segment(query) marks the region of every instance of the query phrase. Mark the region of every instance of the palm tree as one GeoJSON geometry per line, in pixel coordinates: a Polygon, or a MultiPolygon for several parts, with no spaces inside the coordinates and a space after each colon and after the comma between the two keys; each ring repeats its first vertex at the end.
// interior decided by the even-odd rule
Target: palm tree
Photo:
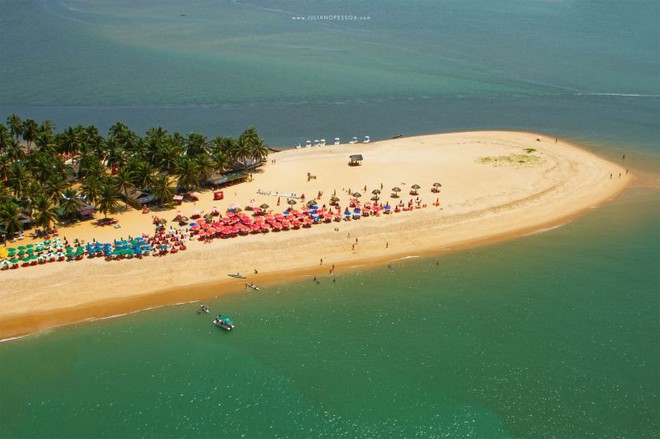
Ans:
{"type": "Polygon", "coordinates": [[[227,159],[229,166],[232,168],[235,162],[240,160],[242,154],[240,145],[232,136],[227,138],[222,138],[221,149],[225,155],[227,159]]]}
{"type": "Polygon", "coordinates": [[[20,211],[17,205],[12,200],[4,203],[0,204],[0,226],[4,229],[5,235],[5,241],[11,238],[15,234],[23,230],[23,226],[20,220],[20,211]]]}
{"type": "Polygon", "coordinates": [[[126,200],[128,200],[128,194],[130,191],[135,189],[135,185],[132,183],[133,179],[133,175],[130,169],[126,167],[121,167],[117,173],[114,177],[115,186],[119,192],[123,195],[126,200]]]}
{"type": "Polygon", "coordinates": [[[57,222],[57,208],[50,199],[44,196],[36,198],[33,204],[33,219],[36,226],[45,228],[46,229],[50,229],[51,225],[57,222]]]}
{"type": "Polygon", "coordinates": [[[220,173],[225,172],[229,167],[229,161],[225,153],[218,149],[214,149],[212,152],[212,159],[214,166],[214,170],[220,173]]]}
{"type": "Polygon", "coordinates": [[[107,162],[107,166],[111,168],[117,167],[121,167],[126,161],[126,153],[124,149],[115,137],[110,137],[105,140],[104,154],[104,158],[107,162]]]}
{"type": "Polygon", "coordinates": [[[23,123],[22,131],[22,135],[27,144],[27,152],[30,152],[31,145],[37,136],[38,132],[38,124],[32,119],[26,119],[23,123]]]}
{"type": "Polygon", "coordinates": [[[46,120],[42,121],[39,127],[39,132],[47,134],[52,135],[55,128],[55,126],[52,120],[46,120]]]}
{"type": "Polygon", "coordinates": [[[82,177],[84,179],[90,175],[99,178],[105,173],[105,169],[100,159],[96,155],[92,154],[89,154],[82,157],[79,163],[79,167],[78,171],[79,177],[82,177]]]}
{"type": "Polygon", "coordinates": [[[19,137],[23,132],[23,126],[21,118],[17,114],[13,113],[8,116],[7,121],[7,125],[10,131],[10,134],[15,137],[17,141],[19,137]]]}
{"type": "Polygon", "coordinates": [[[100,212],[104,214],[104,218],[107,218],[107,213],[113,213],[119,208],[119,204],[118,199],[119,193],[116,186],[113,182],[109,180],[101,184],[96,204],[97,208],[100,212]]]}
{"type": "Polygon", "coordinates": [[[54,137],[51,132],[41,131],[37,133],[37,134],[34,140],[35,145],[41,150],[52,149],[54,152],[54,137]]]}
{"type": "Polygon", "coordinates": [[[30,177],[28,172],[25,166],[18,162],[12,162],[9,166],[6,183],[7,185],[12,191],[16,199],[20,199],[22,197],[24,189],[28,182],[30,177]]]}
{"type": "Polygon", "coordinates": [[[22,146],[18,140],[14,138],[9,138],[6,148],[6,153],[10,158],[12,160],[17,161],[23,158],[24,154],[22,146]]]}
{"type": "Polygon", "coordinates": [[[8,155],[4,154],[0,154],[0,182],[4,181],[8,176],[11,161],[8,155]]]}
{"type": "Polygon", "coordinates": [[[159,145],[157,150],[155,160],[156,158],[157,165],[160,170],[169,174],[175,174],[178,158],[181,154],[181,152],[174,142],[170,140],[159,145]]]}
{"type": "Polygon", "coordinates": [[[179,160],[176,171],[176,175],[178,176],[178,186],[188,191],[194,189],[199,185],[200,177],[200,172],[197,164],[191,157],[184,157],[179,160]]]}
{"type": "Polygon", "coordinates": [[[268,150],[263,141],[259,136],[255,128],[254,127],[250,127],[241,134],[238,141],[239,145],[240,157],[245,160],[253,159],[251,160],[262,161],[268,156],[268,150]]]}
{"type": "Polygon", "coordinates": [[[4,152],[7,147],[10,136],[7,128],[4,124],[0,124],[0,152],[4,152]]]}
{"type": "Polygon", "coordinates": [[[101,175],[88,174],[84,179],[82,184],[81,191],[88,201],[93,204],[96,204],[97,200],[99,199],[102,188],[104,185],[104,180],[101,175]]]}
{"type": "Polygon", "coordinates": [[[199,180],[203,183],[207,181],[211,176],[215,168],[215,162],[208,154],[204,153],[205,154],[198,155],[194,160],[197,166],[199,173],[199,180]]]}
{"type": "Polygon", "coordinates": [[[61,196],[60,203],[60,208],[62,208],[65,214],[68,218],[71,221],[78,212],[81,207],[82,207],[83,203],[78,196],[77,191],[69,188],[64,191],[61,196]]]}
{"type": "Polygon", "coordinates": [[[154,178],[152,186],[152,190],[153,194],[159,202],[161,204],[166,204],[170,202],[174,194],[174,190],[170,183],[169,177],[165,174],[157,174],[154,178]]]}
{"type": "Polygon", "coordinates": [[[23,196],[20,201],[23,208],[27,213],[30,218],[32,218],[33,211],[33,207],[34,203],[38,198],[45,197],[44,191],[42,187],[38,181],[34,179],[30,179],[27,183],[23,192],[23,196]]]}
{"type": "Polygon", "coordinates": [[[196,133],[190,133],[188,136],[186,148],[186,155],[192,157],[196,157],[202,154],[206,151],[206,147],[207,139],[204,135],[196,133]]]}
{"type": "Polygon", "coordinates": [[[48,178],[44,185],[46,193],[54,202],[59,203],[62,198],[62,195],[69,189],[69,185],[66,178],[59,174],[55,173],[48,177],[48,178]]]}
{"type": "Polygon", "coordinates": [[[136,166],[134,174],[135,185],[143,189],[150,189],[153,183],[155,171],[152,165],[148,162],[144,161],[140,161],[138,165],[136,166]]]}

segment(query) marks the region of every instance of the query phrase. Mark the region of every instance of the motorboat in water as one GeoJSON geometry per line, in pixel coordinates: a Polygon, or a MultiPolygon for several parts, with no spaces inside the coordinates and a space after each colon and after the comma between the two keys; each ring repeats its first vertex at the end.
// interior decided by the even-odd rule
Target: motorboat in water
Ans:
{"type": "Polygon", "coordinates": [[[259,286],[253,283],[250,283],[246,282],[245,285],[246,288],[250,288],[254,290],[260,290],[259,286]]]}
{"type": "Polygon", "coordinates": [[[210,311],[208,307],[206,306],[207,305],[201,304],[197,311],[197,314],[201,314],[204,313],[208,314],[210,311]]]}
{"type": "Polygon", "coordinates": [[[227,331],[230,331],[234,329],[234,325],[232,321],[228,317],[220,315],[219,315],[213,320],[214,325],[218,327],[227,331]]]}

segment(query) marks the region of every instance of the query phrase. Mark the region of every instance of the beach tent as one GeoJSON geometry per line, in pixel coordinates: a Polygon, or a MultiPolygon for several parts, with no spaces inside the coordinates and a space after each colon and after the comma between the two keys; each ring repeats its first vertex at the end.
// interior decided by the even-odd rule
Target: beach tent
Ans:
{"type": "Polygon", "coordinates": [[[363,156],[360,154],[349,155],[350,162],[349,160],[349,166],[358,166],[362,163],[359,162],[363,161],[363,156]]]}

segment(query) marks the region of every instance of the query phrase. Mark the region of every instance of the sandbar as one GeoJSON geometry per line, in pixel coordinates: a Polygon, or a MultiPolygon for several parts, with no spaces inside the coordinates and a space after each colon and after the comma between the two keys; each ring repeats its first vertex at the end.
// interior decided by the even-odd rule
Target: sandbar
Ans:
{"type": "MultiPolygon", "coordinates": [[[[372,142],[286,150],[270,155],[265,166],[248,182],[224,188],[225,199],[214,202],[211,190],[202,191],[200,201],[145,215],[132,209],[115,215],[122,228],[100,227],[92,220],[59,230],[68,239],[108,241],[153,232],[152,218],[154,214],[171,221],[178,211],[189,217],[195,210],[210,212],[214,207],[223,212],[233,203],[243,207],[251,201],[269,204],[274,213],[287,209],[287,195],[305,195],[307,200],[321,194],[318,204],[327,204],[335,192],[343,209],[352,193],[359,191],[366,202],[374,189],[381,190],[380,201],[392,204],[419,200],[419,208],[394,214],[316,225],[312,228],[202,242],[190,241],[187,251],[165,257],[107,262],[101,259],[53,264],[0,272],[0,339],[28,334],[54,326],[115,315],[158,306],[211,298],[228,292],[243,292],[243,282],[226,276],[230,273],[244,273],[250,281],[263,285],[300,280],[307,276],[327,276],[333,264],[335,273],[414,255],[426,254],[516,237],[562,223],[617,196],[634,177],[621,166],[554,137],[526,132],[486,131],[428,135],[372,142]],[[347,166],[352,153],[364,156],[360,166],[347,166]],[[421,187],[417,196],[408,194],[415,183],[421,187]],[[393,187],[401,188],[400,198],[391,198],[393,187]],[[441,183],[438,194],[431,191],[434,183],[441,183]]],[[[268,288],[262,288],[261,294],[268,294],[268,288]]]]}

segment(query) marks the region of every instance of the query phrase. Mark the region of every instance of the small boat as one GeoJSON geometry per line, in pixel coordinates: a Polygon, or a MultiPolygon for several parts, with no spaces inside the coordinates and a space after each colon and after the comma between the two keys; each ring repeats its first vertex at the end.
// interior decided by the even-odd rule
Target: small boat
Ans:
{"type": "Polygon", "coordinates": [[[337,136],[334,140],[334,145],[340,145],[340,138],[338,137],[337,136]]]}
{"type": "Polygon", "coordinates": [[[234,278],[242,279],[246,279],[246,277],[241,275],[240,274],[240,273],[232,273],[227,275],[234,278]]]}
{"type": "Polygon", "coordinates": [[[214,325],[218,327],[227,331],[230,331],[234,329],[234,325],[232,321],[228,317],[220,315],[219,315],[213,320],[214,325]]]}
{"type": "Polygon", "coordinates": [[[354,136],[350,142],[348,143],[352,144],[356,144],[358,142],[358,138],[354,136]]]}
{"type": "Polygon", "coordinates": [[[210,311],[208,307],[206,305],[202,304],[197,311],[197,314],[207,313],[207,315],[210,311]]]}
{"type": "Polygon", "coordinates": [[[365,140],[362,142],[365,144],[370,143],[370,136],[365,136],[365,140]]]}
{"type": "Polygon", "coordinates": [[[253,283],[250,283],[246,282],[245,285],[247,289],[248,287],[254,290],[260,290],[259,286],[253,283]]]}

